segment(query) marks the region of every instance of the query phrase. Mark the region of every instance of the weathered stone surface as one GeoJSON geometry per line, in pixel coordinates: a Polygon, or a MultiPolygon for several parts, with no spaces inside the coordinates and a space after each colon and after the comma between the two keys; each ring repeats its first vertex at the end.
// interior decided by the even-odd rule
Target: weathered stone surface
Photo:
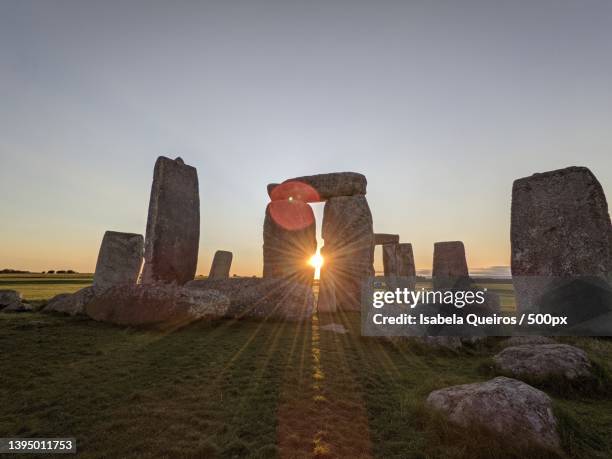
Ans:
{"type": "Polygon", "coordinates": [[[179,158],[173,160],[160,156],[156,161],[150,199],[145,242],[145,260],[142,279],[145,284],[160,282],[183,284],[193,279],[195,275],[198,255],[200,224],[198,180],[196,168],[187,165],[179,158]]]}
{"type": "Polygon", "coordinates": [[[576,380],[589,379],[593,377],[591,370],[592,366],[588,357],[583,350],[573,346],[564,344],[526,344],[518,346],[507,347],[494,357],[495,362],[501,370],[517,378],[529,380],[543,380],[549,378],[561,378],[570,382],[576,380]]]}
{"type": "Polygon", "coordinates": [[[23,312],[32,310],[32,306],[27,303],[23,302],[22,297],[20,293],[14,290],[2,289],[0,292],[0,310],[3,312],[23,312]]]}
{"type": "Polygon", "coordinates": [[[427,398],[427,405],[444,413],[450,421],[467,429],[477,426],[487,429],[493,433],[510,439],[514,442],[531,445],[536,445],[555,450],[560,450],[560,441],[557,431],[557,422],[553,412],[551,399],[543,392],[520,381],[504,377],[498,377],[486,382],[454,386],[431,392],[427,398]]]}
{"type": "Polygon", "coordinates": [[[557,342],[555,340],[549,337],[545,336],[540,336],[534,335],[532,336],[517,336],[511,337],[503,341],[501,344],[504,347],[511,347],[515,346],[528,345],[554,344],[557,342]]]}
{"type": "Polygon", "coordinates": [[[85,313],[95,320],[129,326],[153,326],[157,328],[174,329],[205,318],[216,318],[224,316],[229,308],[229,299],[217,291],[211,290],[193,290],[173,284],[160,283],[143,285],[125,285],[112,288],[97,296],[85,306],[85,313]]]}
{"type": "Polygon", "coordinates": [[[321,273],[322,281],[326,281],[325,277],[331,276],[334,282],[338,307],[350,310],[360,310],[362,288],[367,281],[368,277],[374,275],[373,266],[374,240],[372,216],[365,196],[351,196],[347,197],[332,197],[325,204],[322,226],[322,235],[325,242],[325,270],[321,273]]]}
{"type": "Polygon", "coordinates": [[[228,279],[207,279],[190,281],[185,287],[190,290],[216,290],[227,296],[231,302],[225,316],[236,318],[270,318],[293,321],[305,320],[312,316],[314,305],[314,296],[311,287],[302,283],[278,278],[232,278],[228,279]]]}
{"type": "Polygon", "coordinates": [[[319,288],[319,292],[317,302],[317,311],[321,313],[332,313],[337,311],[336,291],[333,279],[329,276],[324,276],[320,279],[319,288]]]}
{"type": "Polygon", "coordinates": [[[209,275],[209,278],[214,279],[223,279],[229,277],[232,260],[233,256],[232,252],[220,250],[215,252],[209,275]]]}
{"type": "Polygon", "coordinates": [[[437,242],[434,244],[433,267],[432,276],[434,289],[444,289],[449,288],[464,289],[468,287],[470,283],[468,269],[463,242],[459,241],[450,241],[446,242],[437,242]]]}
{"type": "Polygon", "coordinates": [[[83,314],[85,306],[92,301],[96,293],[93,287],[92,286],[86,287],[72,294],[60,294],[50,299],[44,309],[45,312],[57,312],[72,315],[83,314]]]}
{"type": "Polygon", "coordinates": [[[276,201],[268,204],[264,221],[263,240],[263,277],[286,279],[311,285],[314,277],[314,267],[308,264],[309,259],[315,254],[317,247],[315,217],[310,205],[300,201],[276,201]]]}
{"type": "Polygon", "coordinates": [[[378,233],[374,233],[374,245],[397,244],[399,243],[399,235],[395,234],[378,233]]]}
{"type": "MultiPolygon", "coordinates": [[[[305,183],[317,191],[318,196],[308,199],[308,202],[312,202],[323,201],[332,198],[345,196],[366,195],[367,182],[366,177],[362,174],[351,172],[339,172],[337,173],[330,173],[298,177],[286,180],[282,183],[295,182],[305,183]]],[[[273,200],[282,200],[290,198],[284,193],[274,192],[276,185],[271,183],[268,187],[269,196],[273,200]]]]}
{"type": "Polygon", "coordinates": [[[398,272],[398,257],[397,244],[391,243],[393,244],[384,244],[382,247],[384,276],[386,277],[397,276],[398,272]]]}
{"type": "Polygon", "coordinates": [[[383,264],[385,276],[412,277],[416,277],[416,273],[412,245],[409,243],[401,243],[396,244],[387,244],[383,245],[383,264]]]}
{"type": "Polygon", "coordinates": [[[141,234],[127,233],[111,231],[106,231],[103,237],[98,256],[93,282],[94,289],[101,292],[113,286],[128,284],[136,284],[142,264],[144,240],[141,234]]]}
{"type": "MultiPolygon", "coordinates": [[[[537,174],[514,181],[512,196],[511,229],[512,272],[518,311],[537,310],[542,296],[552,288],[560,288],[562,279],[570,280],[582,276],[604,279],[612,274],[612,228],[606,200],[602,187],[590,170],[584,167],[570,167],[563,169],[537,174]]],[[[583,284],[582,293],[576,293],[576,298],[583,297],[590,287],[583,284]]],[[[590,314],[586,314],[583,320],[601,314],[601,310],[595,310],[590,314]]],[[[575,308],[584,310],[590,306],[576,303],[575,308]]]]}

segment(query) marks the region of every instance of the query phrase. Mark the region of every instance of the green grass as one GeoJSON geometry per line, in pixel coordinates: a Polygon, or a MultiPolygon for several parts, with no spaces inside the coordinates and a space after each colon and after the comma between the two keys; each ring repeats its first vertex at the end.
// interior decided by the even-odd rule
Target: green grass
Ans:
{"type": "Polygon", "coordinates": [[[92,284],[93,274],[4,274],[0,276],[0,289],[10,289],[19,291],[26,300],[34,302],[39,302],[50,298],[61,293],[71,293],[92,284]]]}
{"type": "MultiPolygon", "coordinates": [[[[497,350],[496,344],[470,348],[460,352],[434,351],[412,343],[361,337],[358,314],[324,315],[302,325],[275,322],[223,321],[196,324],[170,334],[114,327],[84,319],[34,313],[0,314],[0,402],[0,437],[76,437],[81,457],[375,457],[384,458],[551,457],[546,451],[520,448],[473,429],[466,433],[426,410],[423,402],[430,391],[451,385],[482,381],[492,377],[483,370],[497,350]],[[331,321],[344,323],[350,333],[338,334],[320,328],[331,321]]],[[[567,397],[552,393],[564,449],[571,458],[608,458],[612,449],[612,401],[608,395],[580,393],[567,397]]],[[[608,375],[612,369],[612,341],[576,337],[571,342],[585,349],[608,375]]]]}

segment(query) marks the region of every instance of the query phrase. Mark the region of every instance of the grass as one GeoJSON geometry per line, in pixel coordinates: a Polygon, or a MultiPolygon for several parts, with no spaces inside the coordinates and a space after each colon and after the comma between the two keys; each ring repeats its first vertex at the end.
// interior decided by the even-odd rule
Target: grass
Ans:
{"type": "MultiPolygon", "coordinates": [[[[0,437],[75,436],[82,457],[378,457],[382,458],[551,457],[549,452],[507,444],[473,428],[468,432],[448,424],[423,406],[429,391],[452,385],[482,381],[491,378],[481,370],[497,350],[495,346],[477,346],[458,352],[428,349],[406,342],[361,337],[358,314],[323,315],[301,325],[274,322],[226,321],[199,323],[170,334],[118,328],[84,319],[34,313],[0,314],[0,375],[0,437]],[[322,329],[331,321],[343,324],[350,332],[342,335],[322,329]]],[[[568,398],[552,393],[564,449],[570,458],[607,458],[612,450],[612,402],[611,398],[581,393],[568,398]]],[[[609,372],[612,359],[612,341],[581,338],[573,340],[609,372]]]]}
{"type": "Polygon", "coordinates": [[[43,301],[61,293],[72,293],[91,284],[93,279],[93,274],[2,274],[0,277],[0,289],[10,289],[19,291],[25,299],[34,303],[43,301]]]}

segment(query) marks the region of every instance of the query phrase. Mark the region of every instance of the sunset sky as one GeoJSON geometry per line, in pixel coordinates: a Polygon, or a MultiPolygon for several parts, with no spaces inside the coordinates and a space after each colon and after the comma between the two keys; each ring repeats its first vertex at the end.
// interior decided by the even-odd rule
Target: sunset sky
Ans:
{"type": "MultiPolygon", "coordinates": [[[[612,188],[612,1],[597,1],[330,1],[106,2],[2,0],[0,12],[0,267],[31,270],[70,269],[92,273],[104,230],[144,233],[154,163],[157,156],[181,157],[199,171],[201,209],[201,234],[198,273],[207,273],[215,249],[234,252],[233,275],[261,275],[263,218],[267,199],[266,184],[296,176],[338,171],[355,171],[367,175],[369,200],[376,232],[399,233],[403,242],[413,242],[417,268],[430,269],[434,241],[463,240],[472,272],[509,264],[510,197],[513,179],[575,164],[590,167],[611,199],[612,188]]],[[[314,206],[320,222],[321,204],[314,206]]]]}

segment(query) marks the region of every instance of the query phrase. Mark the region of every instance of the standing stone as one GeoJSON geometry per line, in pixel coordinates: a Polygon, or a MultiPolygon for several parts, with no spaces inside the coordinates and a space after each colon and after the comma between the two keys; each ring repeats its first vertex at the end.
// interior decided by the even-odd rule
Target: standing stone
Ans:
{"type": "Polygon", "coordinates": [[[212,279],[223,279],[229,277],[232,260],[233,257],[232,252],[220,250],[215,252],[209,275],[208,277],[212,279]]]}
{"type": "Polygon", "coordinates": [[[392,243],[382,245],[383,260],[383,264],[384,276],[387,277],[396,276],[398,273],[398,257],[397,244],[392,243]]]}
{"type": "Polygon", "coordinates": [[[464,244],[460,241],[450,241],[446,242],[436,242],[434,245],[433,268],[432,275],[434,289],[461,289],[469,287],[469,276],[465,253],[464,244]]]}
{"type": "Polygon", "coordinates": [[[399,235],[395,234],[378,233],[374,233],[374,245],[397,244],[399,243],[399,235]]]}
{"type": "Polygon", "coordinates": [[[197,264],[200,229],[199,198],[197,170],[193,167],[185,164],[181,158],[171,159],[160,156],[156,161],[150,199],[145,244],[145,262],[143,272],[143,283],[161,282],[183,284],[194,278],[197,264]]]}
{"type": "Polygon", "coordinates": [[[413,251],[411,243],[401,243],[397,245],[397,253],[398,267],[397,272],[398,276],[403,277],[416,278],[416,272],[413,251]]]}
{"type": "Polygon", "coordinates": [[[391,290],[399,287],[403,288],[414,289],[416,285],[416,273],[412,245],[409,243],[399,243],[397,244],[387,244],[383,245],[383,259],[384,273],[387,285],[391,290]]]}
{"type": "Polygon", "coordinates": [[[263,277],[285,279],[311,285],[314,277],[314,268],[308,262],[317,249],[316,228],[314,213],[309,205],[300,201],[276,201],[268,204],[264,222],[263,241],[263,256],[264,260],[263,277]]]}
{"type": "MultiPolygon", "coordinates": [[[[321,268],[320,277],[318,298],[317,299],[317,311],[321,313],[332,313],[337,311],[336,290],[333,277],[325,274],[326,266],[327,262],[325,262],[321,268]]],[[[321,254],[326,261],[325,248],[321,248],[321,254]]]]}
{"type": "Polygon", "coordinates": [[[569,320],[570,324],[596,316],[610,309],[609,298],[595,301],[584,301],[592,295],[606,297],[597,293],[598,289],[604,292],[610,288],[606,284],[606,276],[609,281],[612,270],[612,229],[606,200],[602,187],[590,170],[584,167],[570,167],[563,169],[536,174],[516,180],[513,185],[511,219],[512,275],[519,311],[538,310],[545,312],[579,312],[581,317],[569,320]],[[545,294],[552,301],[541,301],[545,294]]]}
{"type": "Polygon", "coordinates": [[[93,286],[96,291],[103,291],[111,287],[119,285],[133,285],[137,283],[138,277],[142,264],[144,240],[142,235],[131,233],[127,233],[111,231],[106,231],[103,237],[98,256],[93,282],[93,286]]]}
{"type": "Polygon", "coordinates": [[[367,283],[368,277],[373,276],[374,237],[372,217],[365,195],[330,198],[325,204],[322,228],[322,235],[325,242],[326,268],[322,274],[322,282],[326,282],[325,277],[331,276],[335,286],[338,307],[350,310],[361,310],[361,290],[367,283]]]}

